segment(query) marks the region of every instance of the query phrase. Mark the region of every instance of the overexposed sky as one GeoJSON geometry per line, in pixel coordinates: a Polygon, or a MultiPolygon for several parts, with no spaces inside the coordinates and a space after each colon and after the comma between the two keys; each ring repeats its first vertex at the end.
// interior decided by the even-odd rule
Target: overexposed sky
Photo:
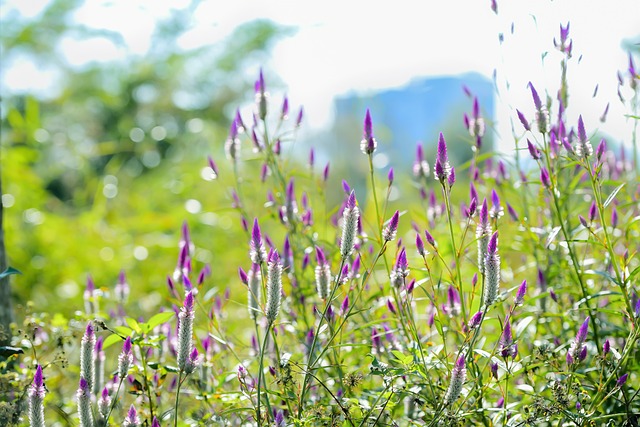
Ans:
{"type": "MultiPolygon", "coordinates": [[[[567,112],[570,123],[581,113],[592,132],[598,126],[615,138],[629,140],[631,129],[617,96],[616,71],[627,69],[628,59],[620,44],[623,38],[640,43],[640,3],[636,0],[618,0],[614,2],[576,0],[536,1],[498,1],[498,16],[490,10],[490,0],[408,1],[325,0],[321,2],[285,0],[280,1],[248,0],[233,2],[203,0],[194,11],[190,29],[177,43],[187,49],[221,41],[242,23],[258,18],[268,18],[278,23],[298,27],[297,32],[276,45],[267,68],[274,69],[288,86],[287,90],[293,105],[304,104],[308,126],[313,129],[328,126],[333,118],[331,108],[333,97],[353,91],[363,92],[402,85],[417,77],[478,72],[490,78],[496,69],[501,95],[497,103],[498,133],[511,144],[508,116],[516,106],[532,118],[533,107],[526,83],[531,80],[539,91],[554,97],[559,85],[559,53],[553,47],[553,37],[559,38],[559,24],[571,22],[570,36],[574,41],[573,58],[569,66],[570,104],[567,112]],[[607,103],[611,103],[608,122],[601,126],[598,120],[607,103]],[[502,46],[498,41],[498,33],[505,34],[502,46]],[[509,92],[504,91],[506,76],[509,81],[509,92]],[[596,85],[600,85],[597,97],[592,97],[596,85]],[[549,51],[543,65],[541,54],[549,51]]],[[[90,27],[103,28],[119,32],[127,43],[125,48],[118,47],[103,39],[64,39],[59,51],[72,64],[80,66],[88,62],[124,59],[129,54],[143,55],[149,48],[155,21],[191,4],[188,0],[90,0],[75,14],[75,19],[90,27]]],[[[38,78],[44,72],[24,58],[4,68],[2,79],[3,91],[44,90],[51,79],[38,78]]],[[[5,2],[0,13],[7,14],[16,9],[26,16],[36,16],[48,0],[12,0],[5,2]]]]}

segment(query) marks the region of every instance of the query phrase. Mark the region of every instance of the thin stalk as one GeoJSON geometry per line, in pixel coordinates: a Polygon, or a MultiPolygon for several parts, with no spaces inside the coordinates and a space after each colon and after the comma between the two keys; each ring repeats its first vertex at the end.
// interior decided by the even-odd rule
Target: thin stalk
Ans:
{"type": "Polygon", "coordinates": [[[183,381],[183,373],[182,369],[179,373],[178,383],[177,388],[174,407],[174,427],[178,427],[178,413],[179,401],[180,391],[183,381]]]}
{"type": "Polygon", "coordinates": [[[147,392],[147,396],[149,401],[149,406],[151,419],[153,419],[154,415],[153,404],[151,395],[151,391],[148,382],[147,372],[146,353],[142,347],[143,346],[140,346],[140,350],[142,359],[143,371],[145,387],[147,392]]]}
{"type": "Polygon", "coordinates": [[[119,402],[118,397],[124,378],[120,378],[116,392],[112,401],[108,412],[105,418],[105,427],[108,426],[108,422],[111,414],[116,404],[119,402]]]}
{"type": "MultiPolygon", "coordinates": [[[[466,323],[467,321],[466,310],[465,306],[464,295],[462,287],[462,279],[460,267],[460,261],[457,250],[455,240],[452,223],[453,221],[450,202],[449,193],[446,188],[444,181],[442,184],[443,194],[445,199],[445,203],[447,212],[448,226],[450,234],[451,243],[455,260],[457,278],[458,280],[458,284],[457,289],[460,296],[463,321],[466,323]]],[[[462,241],[461,244],[462,247],[462,241]]]]}
{"type": "Polygon", "coordinates": [[[599,214],[605,239],[606,245],[616,277],[618,285],[625,300],[629,316],[631,316],[633,312],[628,294],[627,295],[625,284],[621,275],[619,267],[613,249],[612,241],[607,228],[607,222],[604,213],[604,207],[602,201],[602,197],[600,190],[596,184],[597,182],[597,174],[594,174],[593,170],[589,161],[585,159],[586,166],[590,176],[591,185],[596,202],[597,209],[599,214]]]}
{"type": "MultiPolygon", "coordinates": [[[[265,334],[259,359],[258,385],[257,386],[257,410],[256,408],[258,426],[262,425],[261,412],[260,413],[261,403],[261,391],[264,362],[264,355],[266,351],[266,346],[268,341],[269,335],[268,331],[271,329],[272,324],[270,321],[267,326],[267,331],[265,334]]],[[[269,414],[267,414],[267,421],[269,418],[269,414]]],[[[266,387],[266,380],[265,385],[266,387]]]]}
{"type": "MultiPolygon", "coordinates": [[[[312,360],[315,349],[322,324],[326,318],[326,314],[335,296],[335,294],[339,286],[342,271],[346,262],[346,258],[342,258],[336,278],[330,294],[326,302],[324,309],[320,318],[318,326],[315,331],[313,340],[309,351],[309,355],[304,377],[303,383],[300,395],[300,399],[298,411],[298,417],[301,417],[304,399],[310,378],[310,372],[314,365],[321,357],[324,352],[323,352],[314,360],[312,360]]],[[[329,346],[328,342],[325,349],[329,346]]],[[[335,337],[335,333],[332,337],[335,337]]]]}

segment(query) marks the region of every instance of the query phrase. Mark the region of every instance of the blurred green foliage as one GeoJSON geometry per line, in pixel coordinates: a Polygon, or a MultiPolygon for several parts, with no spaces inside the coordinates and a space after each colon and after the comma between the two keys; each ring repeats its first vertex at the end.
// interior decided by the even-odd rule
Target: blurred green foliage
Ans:
{"type": "Polygon", "coordinates": [[[198,173],[206,164],[207,153],[221,158],[227,127],[237,105],[245,100],[254,77],[243,72],[260,62],[277,39],[292,32],[269,21],[255,21],[240,26],[223,42],[188,51],[179,50],[175,40],[189,28],[189,19],[197,1],[157,23],[150,52],[141,56],[130,55],[126,60],[72,67],[58,54],[57,45],[64,36],[104,37],[120,47],[125,42],[119,33],[89,28],[73,20],[73,14],[84,2],[77,0],[54,0],[33,20],[7,12],[2,23],[2,47],[7,64],[16,56],[26,57],[37,65],[54,69],[61,85],[53,94],[32,93],[18,94],[9,92],[3,100],[2,131],[2,171],[4,184],[7,246],[10,264],[24,273],[12,283],[18,301],[34,300],[37,305],[68,314],[76,304],[68,304],[70,297],[78,301],[88,274],[93,275],[98,286],[111,287],[120,269],[127,269],[135,297],[149,294],[149,310],[159,303],[155,289],[164,287],[165,275],[175,263],[177,234],[184,219],[201,235],[211,238],[198,260],[210,262],[228,239],[237,238],[229,228],[238,215],[230,213],[223,176],[216,191],[198,173]],[[192,198],[191,207],[191,214],[184,206],[192,198]]]}

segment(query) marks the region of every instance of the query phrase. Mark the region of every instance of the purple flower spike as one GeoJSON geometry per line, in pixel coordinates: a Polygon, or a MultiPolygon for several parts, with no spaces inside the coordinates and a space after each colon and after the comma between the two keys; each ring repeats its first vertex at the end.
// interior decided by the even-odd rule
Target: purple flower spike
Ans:
{"type": "Polygon", "coordinates": [[[349,308],[349,303],[350,303],[348,295],[346,295],[341,305],[341,312],[343,315],[346,314],[349,308]]]}
{"type": "Polygon", "coordinates": [[[601,161],[603,155],[606,150],[606,140],[602,138],[596,150],[596,157],[598,161],[601,161]]]}
{"type": "Polygon", "coordinates": [[[523,303],[524,297],[527,291],[527,282],[528,281],[524,280],[523,281],[518,289],[515,300],[515,305],[520,305],[523,303]]]}
{"type": "Polygon", "coordinates": [[[629,374],[625,373],[617,380],[617,385],[618,387],[622,387],[626,382],[629,374]]]}
{"type": "Polygon", "coordinates": [[[578,141],[575,146],[574,150],[577,156],[586,158],[590,157],[593,153],[593,149],[591,144],[587,136],[583,120],[580,114],[578,121],[578,141]]]}
{"type": "Polygon", "coordinates": [[[528,85],[531,91],[532,96],[536,110],[541,110],[543,107],[541,100],[535,88],[531,82],[529,82],[528,85]]]}
{"type": "Polygon", "coordinates": [[[396,236],[399,223],[399,211],[396,210],[394,214],[385,228],[382,233],[383,240],[386,242],[394,240],[396,236]]]}
{"type": "Polygon", "coordinates": [[[288,118],[289,110],[289,101],[287,96],[285,95],[283,100],[281,112],[281,120],[285,120],[288,118]]]}
{"type": "Polygon", "coordinates": [[[391,186],[394,181],[394,170],[392,166],[389,170],[388,174],[387,178],[388,177],[389,186],[391,186]]]}
{"type": "Polygon", "coordinates": [[[468,208],[468,216],[471,217],[474,215],[477,209],[477,200],[474,196],[474,198],[472,198],[470,204],[468,208]]]}
{"type": "Polygon", "coordinates": [[[354,209],[356,206],[356,202],[355,191],[351,191],[347,200],[346,204],[346,208],[349,209],[354,209]]]}
{"type": "Polygon", "coordinates": [[[421,237],[420,238],[420,234],[416,234],[416,247],[419,254],[424,258],[427,254],[426,249],[425,251],[424,243],[421,237]]]}
{"type": "Polygon", "coordinates": [[[395,306],[391,300],[392,299],[387,299],[387,307],[391,313],[395,315],[397,313],[396,310],[395,306]]]}
{"type": "Polygon", "coordinates": [[[299,109],[296,120],[296,127],[300,127],[302,123],[304,116],[304,108],[301,106],[299,109]]]}
{"type": "Polygon", "coordinates": [[[476,328],[480,325],[483,315],[483,311],[478,311],[477,313],[473,315],[469,322],[468,326],[469,330],[472,330],[476,328]]]}
{"type": "Polygon", "coordinates": [[[542,166],[540,175],[542,184],[547,188],[551,188],[551,182],[550,178],[549,173],[545,167],[543,167],[542,166]]]}
{"type": "Polygon", "coordinates": [[[488,255],[492,255],[496,253],[497,251],[498,231],[495,231],[491,237],[488,244],[487,249],[487,251],[488,255]]]}
{"type": "Polygon", "coordinates": [[[607,356],[607,355],[610,351],[610,343],[609,339],[606,339],[603,345],[603,356],[607,356]]]}
{"type": "Polygon", "coordinates": [[[400,269],[405,270],[408,268],[408,264],[406,256],[406,252],[404,248],[402,248],[397,258],[396,263],[396,269],[400,269]]]}
{"type": "Polygon", "coordinates": [[[589,212],[589,219],[592,223],[595,220],[597,212],[597,206],[595,202],[596,201],[593,201],[590,207],[589,212]]]}
{"type": "Polygon", "coordinates": [[[190,311],[192,311],[194,307],[195,301],[193,293],[193,291],[189,291],[186,295],[184,301],[184,306],[185,310],[190,311]]]}
{"type": "Polygon", "coordinates": [[[453,167],[451,167],[450,173],[448,177],[448,184],[450,188],[454,185],[456,179],[455,172],[455,168],[453,167]]]}
{"type": "Polygon", "coordinates": [[[509,214],[513,221],[519,221],[519,218],[517,213],[513,207],[508,203],[507,204],[507,210],[509,213],[509,214]]]}
{"type": "Polygon", "coordinates": [[[323,266],[327,264],[327,261],[325,256],[324,253],[320,247],[316,246],[316,257],[318,265],[323,266]]]}
{"type": "Polygon", "coordinates": [[[367,109],[364,121],[363,132],[363,138],[360,147],[362,152],[368,155],[373,154],[377,147],[377,142],[373,135],[372,121],[369,109],[367,109]]]}
{"type": "Polygon", "coordinates": [[[434,169],[435,177],[442,183],[447,182],[451,173],[451,167],[449,163],[448,158],[446,142],[442,133],[440,131],[437,147],[437,152],[435,164],[434,169]]]}
{"type": "Polygon", "coordinates": [[[160,423],[159,422],[155,416],[153,417],[152,426],[150,427],[161,427],[160,423]]]}
{"type": "Polygon", "coordinates": [[[424,234],[425,234],[426,241],[433,247],[435,248],[436,244],[436,243],[433,237],[428,230],[425,230],[424,234]]]}
{"type": "Polygon", "coordinates": [[[252,231],[252,236],[250,244],[250,256],[253,263],[258,264],[263,263],[266,259],[266,251],[264,245],[262,241],[261,231],[258,223],[258,219],[254,217],[254,221],[252,231]]]}
{"type": "Polygon", "coordinates": [[[240,267],[238,267],[238,272],[241,282],[245,285],[249,284],[248,283],[248,277],[246,272],[240,267]]]}
{"type": "Polygon", "coordinates": [[[328,162],[325,167],[323,171],[323,181],[325,181],[326,182],[328,180],[330,168],[330,163],[328,162]]]}
{"type": "Polygon", "coordinates": [[[526,131],[530,131],[531,129],[530,125],[523,113],[518,110],[516,110],[518,118],[525,129],[526,131]]]}
{"type": "Polygon", "coordinates": [[[444,401],[444,405],[448,406],[454,403],[458,398],[462,390],[462,387],[466,378],[465,355],[461,354],[459,358],[457,359],[453,369],[452,369],[450,382],[444,401]]]}
{"type": "Polygon", "coordinates": [[[140,424],[140,420],[137,414],[137,412],[133,404],[132,404],[129,409],[127,413],[127,417],[126,417],[124,422],[123,425],[128,426],[137,426],[140,424]]]}
{"type": "Polygon", "coordinates": [[[210,179],[217,179],[219,175],[217,166],[212,157],[210,156],[208,156],[207,161],[208,159],[208,164],[211,171],[210,179]]]}
{"type": "Polygon", "coordinates": [[[588,315],[579,329],[578,333],[576,336],[576,341],[583,342],[584,342],[587,336],[588,332],[590,318],[588,315]]]}
{"type": "Polygon", "coordinates": [[[517,348],[513,342],[511,326],[510,319],[507,319],[504,327],[500,342],[500,352],[502,357],[506,358],[510,357],[514,358],[517,353],[517,348]]]}
{"type": "Polygon", "coordinates": [[[527,144],[529,152],[531,156],[534,160],[540,160],[541,158],[541,153],[539,149],[535,147],[529,139],[527,139],[527,144]]]}

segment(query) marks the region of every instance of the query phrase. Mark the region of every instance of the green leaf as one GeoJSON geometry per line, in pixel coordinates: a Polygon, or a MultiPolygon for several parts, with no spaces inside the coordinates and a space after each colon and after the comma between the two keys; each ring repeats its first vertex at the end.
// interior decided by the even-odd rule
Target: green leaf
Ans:
{"type": "Polygon", "coordinates": [[[150,330],[161,324],[162,324],[170,320],[174,317],[175,317],[175,313],[171,311],[167,312],[164,312],[156,314],[149,319],[147,323],[147,324],[150,330]]]}
{"type": "Polygon", "coordinates": [[[619,191],[624,187],[626,183],[623,183],[616,187],[606,200],[603,205],[605,209],[610,203],[611,203],[619,191]]]}
{"type": "Polygon", "coordinates": [[[178,367],[170,366],[165,366],[164,369],[168,372],[177,373],[181,372],[180,371],[178,367]]]}
{"type": "Polygon", "coordinates": [[[7,269],[0,273],[0,279],[11,275],[22,274],[20,271],[12,267],[8,267],[7,269]]]}
{"type": "Polygon", "coordinates": [[[123,341],[122,339],[119,335],[115,334],[111,334],[104,340],[103,345],[103,349],[105,349],[118,342],[123,341]]]}
{"type": "Polygon", "coordinates": [[[125,320],[127,324],[133,330],[137,333],[140,334],[142,331],[141,327],[135,319],[127,317],[125,320]]]}

